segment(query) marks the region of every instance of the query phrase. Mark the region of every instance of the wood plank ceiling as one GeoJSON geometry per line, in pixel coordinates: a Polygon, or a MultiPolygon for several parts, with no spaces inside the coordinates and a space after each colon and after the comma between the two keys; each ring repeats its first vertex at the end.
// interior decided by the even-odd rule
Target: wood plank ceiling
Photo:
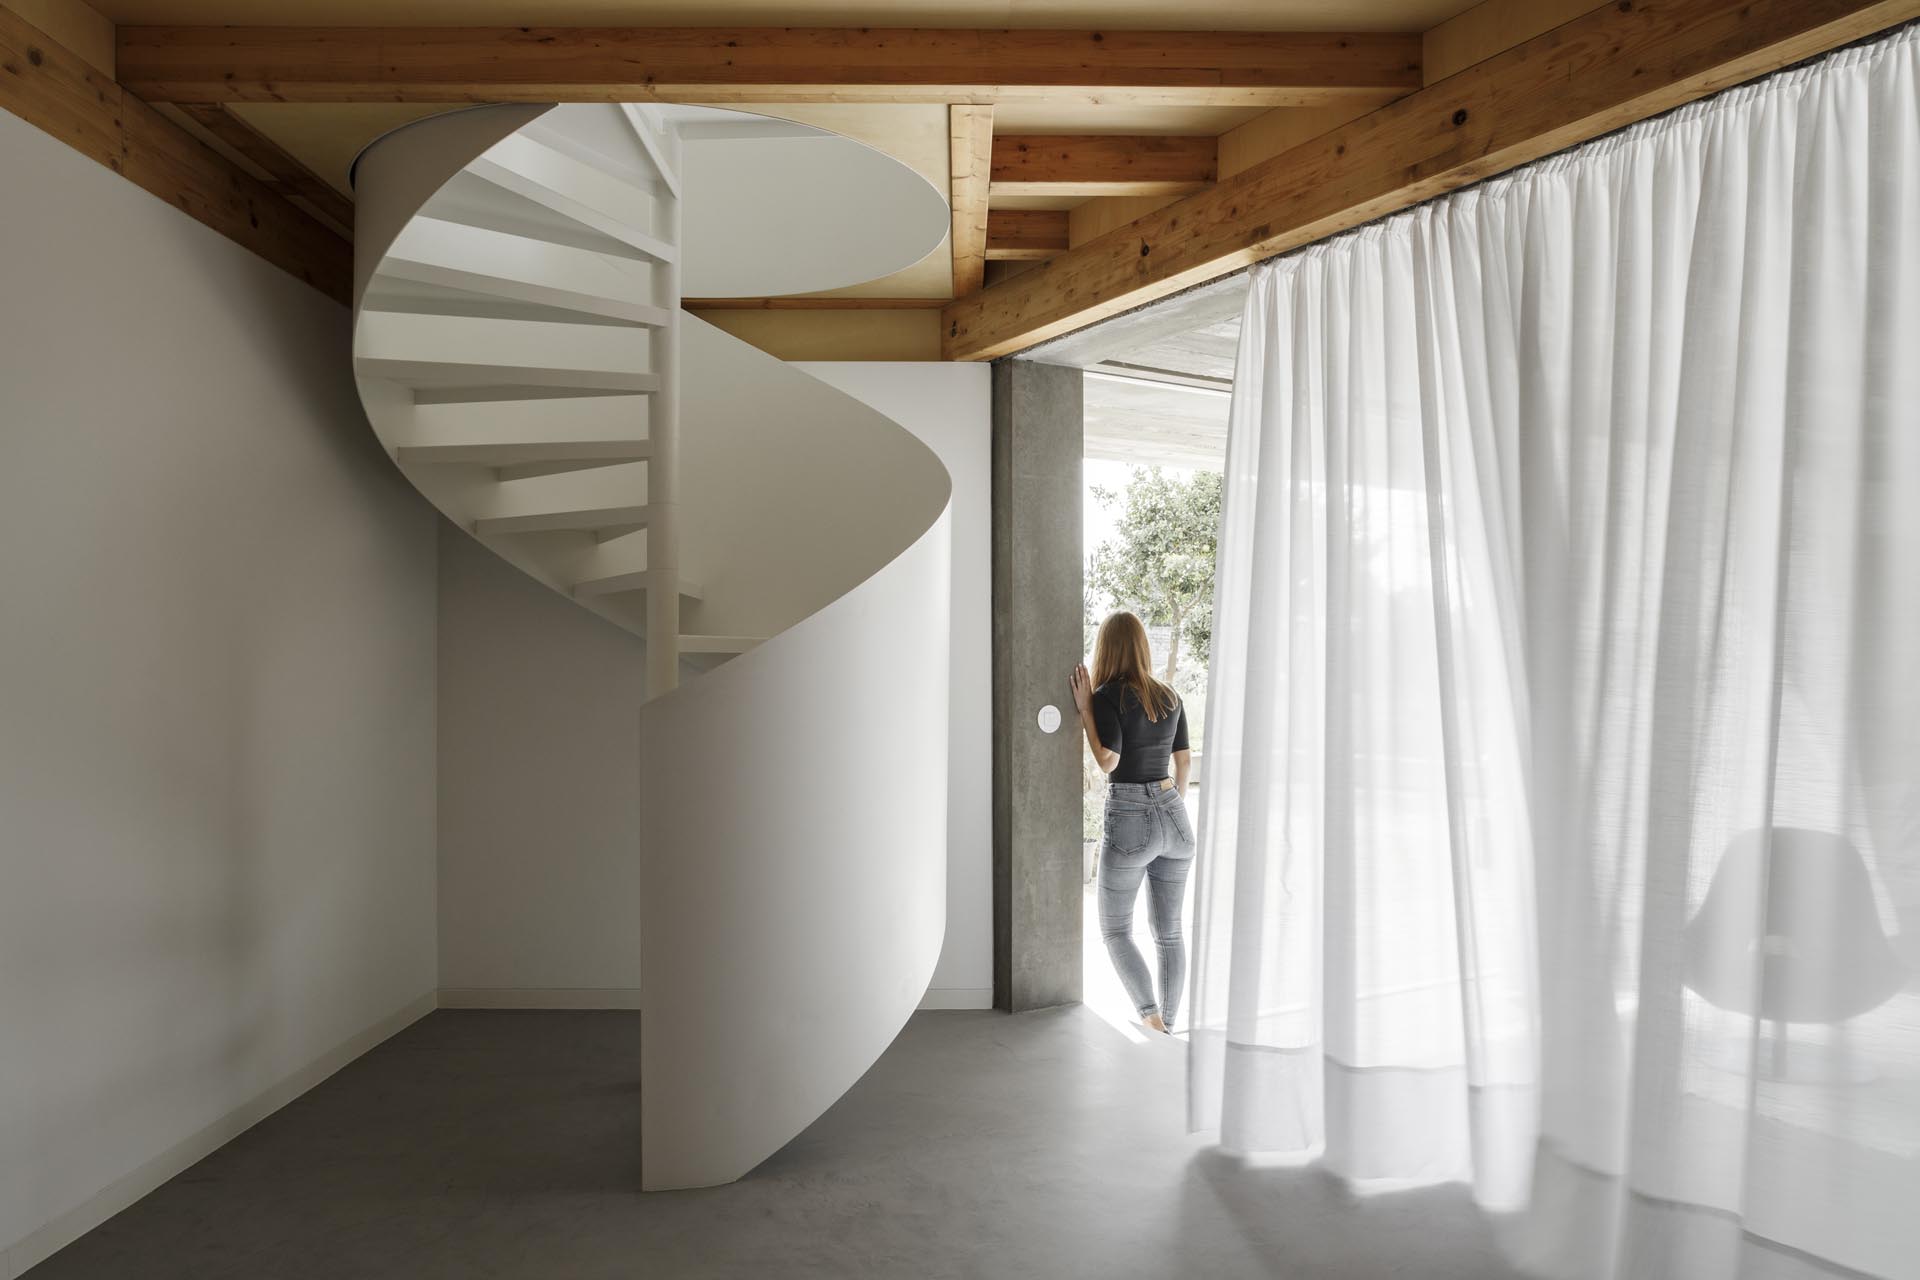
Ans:
{"type": "Polygon", "coordinates": [[[1420,87],[1423,32],[1468,7],[1468,0],[1383,0],[1360,11],[1332,0],[1200,0],[1171,15],[1161,3],[1107,0],[1092,10],[1078,0],[890,0],[882,5],[709,1],[628,6],[607,0],[523,5],[291,0],[276,6],[272,27],[257,24],[257,8],[211,0],[97,0],[117,27],[118,77],[132,91],[331,226],[350,232],[348,164],[361,145],[404,120],[469,101],[656,98],[734,106],[813,122],[882,147],[947,188],[954,208],[950,242],[928,260],[893,277],[829,295],[836,307],[937,307],[1098,234],[1106,221],[1204,188],[1221,176],[1223,135],[1270,118],[1345,118],[1420,87]],[[652,22],[737,22],[738,26],[580,26],[622,20],[632,8],[652,22]],[[451,26],[448,22],[520,21],[552,18],[552,28],[451,26]],[[926,21],[927,26],[853,27],[874,18],[926,21]],[[1172,19],[1185,30],[1152,29],[1172,19]]]}
{"type": "MultiPolygon", "coordinates": [[[[865,286],[807,299],[725,300],[745,311],[916,309],[937,320],[949,359],[998,356],[1783,64],[1920,15],[1920,0],[1378,0],[1190,0],[1176,8],[1148,0],[275,0],[268,26],[257,0],[92,0],[2,0],[18,58],[49,41],[31,16],[78,9],[112,33],[117,78],[85,89],[79,61],[52,57],[74,89],[129,108],[68,119],[72,96],[45,75],[16,85],[16,113],[61,118],[76,138],[141,124],[142,146],[169,167],[150,173],[137,153],[92,149],[151,188],[259,240],[258,204],[272,199],[298,221],[272,213],[276,261],[315,249],[309,227],[339,248],[352,233],[348,163],[369,140],[405,121],[471,102],[654,99],[725,105],[815,123],[891,152],[951,195],[950,241],[918,266],[865,286]],[[225,172],[194,164],[158,127],[168,122],[215,153],[225,172]]],[[[341,252],[318,275],[337,282],[341,252]]]]}

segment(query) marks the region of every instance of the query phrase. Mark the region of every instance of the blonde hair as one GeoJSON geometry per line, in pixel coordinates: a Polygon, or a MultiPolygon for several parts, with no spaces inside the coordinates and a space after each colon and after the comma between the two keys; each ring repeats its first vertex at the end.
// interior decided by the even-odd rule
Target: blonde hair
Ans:
{"type": "Polygon", "coordinates": [[[1150,647],[1145,627],[1137,616],[1127,611],[1119,611],[1108,616],[1100,626],[1095,641],[1091,679],[1096,688],[1115,681],[1133,689],[1150,721],[1157,721],[1178,706],[1178,697],[1174,690],[1151,674],[1150,647]]]}

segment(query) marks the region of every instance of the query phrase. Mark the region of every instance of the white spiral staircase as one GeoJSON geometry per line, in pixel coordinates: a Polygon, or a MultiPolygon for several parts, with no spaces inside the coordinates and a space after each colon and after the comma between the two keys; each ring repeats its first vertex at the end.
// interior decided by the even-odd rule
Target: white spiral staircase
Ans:
{"type": "Polygon", "coordinates": [[[633,908],[643,954],[643,1183],[649,1189],[711,1185],[740,1177],[810,1124],[871,1065],[926,991],[945,929],[949,477],[933,453],[896,422],[679,310],[682,296],[763,296],[851,285],[910,265],[938,244],[949,216],[938,191],[900,164],[857,143],[811,128],[739,113],[659,105],[488,106],[434,117],[383,137],[357,163],[355,369],[371,424],[400,469],[446,516],[535,578],[645,639],[648,701],[641,711],[642,898],[633,908]]]}

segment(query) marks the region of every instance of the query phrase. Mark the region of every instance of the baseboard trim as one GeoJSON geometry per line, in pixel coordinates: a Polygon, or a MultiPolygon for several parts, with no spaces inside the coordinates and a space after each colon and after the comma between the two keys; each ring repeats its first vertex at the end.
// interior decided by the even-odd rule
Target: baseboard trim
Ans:
{"type": "Polygon", "coordinates": [[[641,988],[441,988],[438,994],[439,1007],[445,1009],[597,1010],[637,1010],[641,1008],[641,988]]]}
{"type": "Polygon", "coordinates": [[[436,996],[431,991],[411,1001],[214,1122],[146,1162],[71,1209],[0,1251],[0,1277],[13,1280],[255,1125],[436,1008],[436,996]]]}
{"type": "Polygon", "coordinates": [[[991,988],[934,988],[928,990],[918,1006],[919,1011],[987,1010],[993,1007],[993,992],[991,988]]]}

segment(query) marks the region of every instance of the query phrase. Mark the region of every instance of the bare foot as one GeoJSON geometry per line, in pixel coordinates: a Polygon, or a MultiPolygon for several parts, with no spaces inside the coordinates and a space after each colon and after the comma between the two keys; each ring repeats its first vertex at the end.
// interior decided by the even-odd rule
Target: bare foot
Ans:
{"type": "Polygon", "coordinates": [[[1165,1034],[1167,1032],[1167,1028],[1160,1014],[1156,1012],[1145,1016],[1142,1020],[1144,1025],[1151,1030],[1165,1034]]]}

